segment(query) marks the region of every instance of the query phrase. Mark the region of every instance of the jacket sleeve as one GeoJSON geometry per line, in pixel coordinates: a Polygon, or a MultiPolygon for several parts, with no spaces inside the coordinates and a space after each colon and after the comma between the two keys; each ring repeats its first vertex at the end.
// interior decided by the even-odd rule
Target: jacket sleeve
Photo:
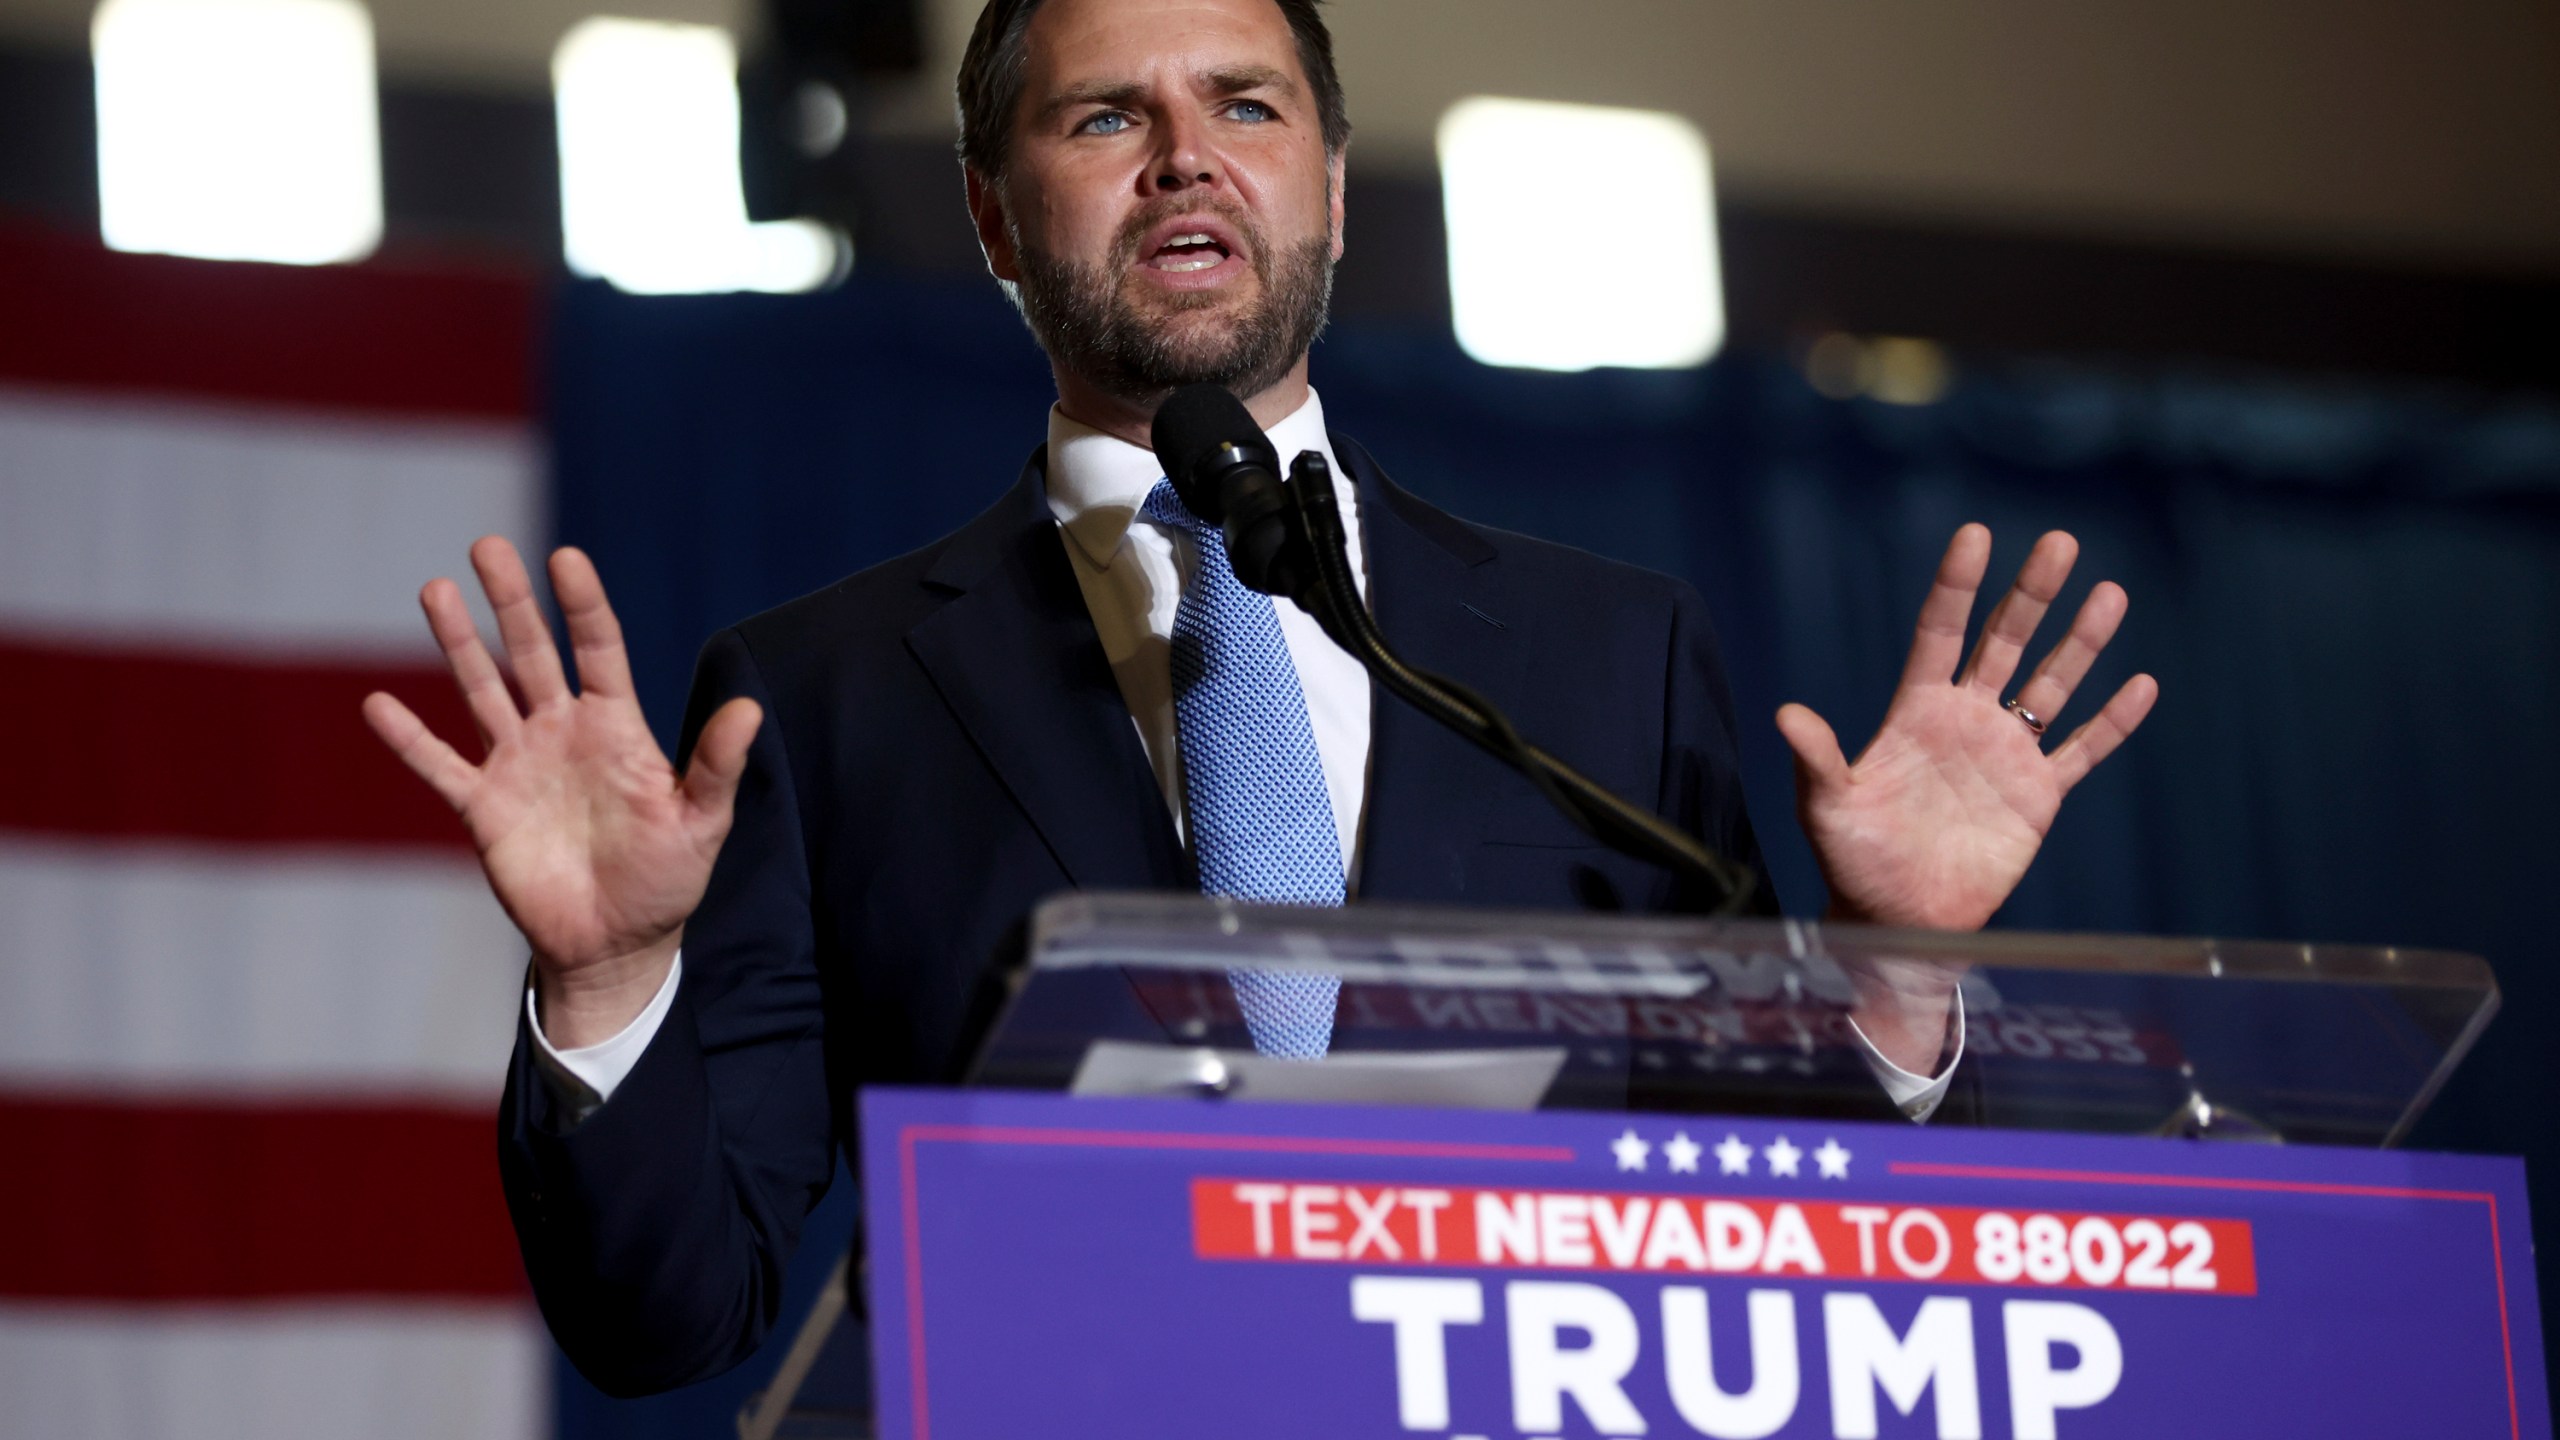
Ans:
{"type": "Polygon", "coordinates": [[[744,637],[730,629],[705,646],[684,721],[680,766],[710,713],[734,696],[754,697],[765,711],[736,800],[735,816],[702,902],[685,927],[682,979],[672,1009],[632,1070],[603,1106],[578,1122],[535,1071],[530,1030],[522,1018],[500,1113],[500,1163],[509,1205],[534,1293],[556,1341],[587,1378],[611,1395],[649,1394],[714,1375],[747,1357],[776,1320],[784,1271],[807,1213],[823,1195],[833,1171],[837,1126],[825,1066],[806,849],[780,720],[744,637]]]}
{"type": "MultiPolygon", "coordinates": [[[[1734,708],[1718,645],[1703,598],[1687,582],[1675,582],[1665,696],[1663,771],[1657,812],[1752,874],[1755,887],[1744,913],[1756,916],[1777,916],[1779,907],[1746,809],[1734,708]]],[[[1712,909],[1721,897],[1686,882],[1675,890],[1672,909],[1696,912],[1712,909]]]]}

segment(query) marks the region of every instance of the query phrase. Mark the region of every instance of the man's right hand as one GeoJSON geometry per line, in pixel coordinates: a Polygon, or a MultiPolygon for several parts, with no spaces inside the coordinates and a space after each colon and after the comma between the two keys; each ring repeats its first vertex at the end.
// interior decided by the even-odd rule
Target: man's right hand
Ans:
{"type": "Polygon", "coordinates": [[[424,586],[420,601],[478,727],[487,755],[476,767],[436,736],[400,700],[378,691],[365,699],[364,714],[373,731],[458,812],[473,840],[496,897],[532,947],[543,1033],[557,1049],[580,1048],[612,1037],[638,1015],[662,986],[731,823],[733,800],[762,713],[753,700],[733,699],[710,717],[681,778],[657,745],[637,703],[621,634],[592,561],[573,547],[553,552],[549,573],[576,655],[580,687],[573,695],[521,559],[511,543],[492,535],[474,544],[470,557],[497,621],[522,708],[483,645],[457,584],[441,577],[424,586]]]}

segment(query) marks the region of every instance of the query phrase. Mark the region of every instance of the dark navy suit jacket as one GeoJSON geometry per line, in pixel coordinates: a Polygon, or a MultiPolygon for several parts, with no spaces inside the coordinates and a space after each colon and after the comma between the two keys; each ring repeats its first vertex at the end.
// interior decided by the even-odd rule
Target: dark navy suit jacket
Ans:
{"type": "MultiPolygon", "coordinates": [[[[649,1392],[700,1379],[743,1359],[776,1319],[782,1276],[803,1219],[825,1190],[862,1084],[955,1082],[990,1023],[1035,903],[1065,888],[1197,888],[1048,508],[1039,454],[995,507],[940,542],[725,630],[705,647],[684,727],[686,749],[713,708],[743,694],[764,708],[730,833],[685,939],[682,981],[671,1013],[609,1103],[573,1127],[533,1067],[530,1033],[520,1033],[501,1117],[501,1166],[525,1261],[552,1332],[585,1375],[611,1393],[649,1392]]],[[[1392,484],[1359,445],[1332,437],[1358,490],[1373,614],[1403,657],[1480,689],[1540,745],[1756,870],[1759,852],[1744,812],[1731,702],[1702,601],[1688,585],[1587,553],[1455,520],[1392,484]]],[[[1598,848],[1498,763],[1380,691],[1375,715],[1359,897],[1408,902],[1656,910],[1697,907],[1658,870],[1598,848]]]]}

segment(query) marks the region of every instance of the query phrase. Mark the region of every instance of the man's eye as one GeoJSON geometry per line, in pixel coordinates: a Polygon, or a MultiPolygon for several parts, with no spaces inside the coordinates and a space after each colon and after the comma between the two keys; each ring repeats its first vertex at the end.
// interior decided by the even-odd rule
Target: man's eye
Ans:
{"type": "Polygon", "coordinates": [[[1102,135],[1117,134],[1131,123],[1130,117],[1122,112],[1103,112],[1088,119],[1078,127],[1081,132],[1102,135]]]}
{"type": "Polygon", "coordinates": [[[1236,102],[1230,107],[1230,114],[1237,119],[1255,123],[1261,123],[1277,117],[1269,106],[1261,102],[1245,100],[1236,102]]]}

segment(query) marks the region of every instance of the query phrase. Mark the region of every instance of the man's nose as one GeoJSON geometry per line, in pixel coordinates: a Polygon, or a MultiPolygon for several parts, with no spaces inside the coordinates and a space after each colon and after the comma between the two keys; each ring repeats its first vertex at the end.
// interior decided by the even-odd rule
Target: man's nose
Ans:
{"type": "Polygon", "coordinates": [[[1149,187],[1154,194],[1170,194],[1201,186],[1216,187],[1223,179],[1223,167],[1203,121],[1196,115],[1179,115],[1170,118],[1160,127],[1162,141],[1150,170],[1149,187]]]}

